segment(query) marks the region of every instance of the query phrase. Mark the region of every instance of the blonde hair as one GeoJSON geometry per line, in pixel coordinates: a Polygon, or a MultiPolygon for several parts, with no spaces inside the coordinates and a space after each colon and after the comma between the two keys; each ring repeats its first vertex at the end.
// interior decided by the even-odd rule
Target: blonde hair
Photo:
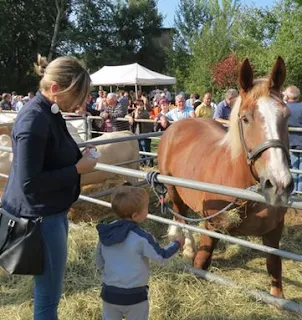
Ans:
{"type": "Polygon", "coordinates": [[[136,187],[124,186],[119,188],[113,196],[112,201],[112,209],[116,215],[117,215],[121,218],[131,218],[134,213],[140,212],[143,208],[148,198],[148,194],[145,189],[136,187]]]}
{"type": "Polygon", "coordinates": [[[62,96],[67,94],[74,96],[74,105],[82,105],[86,101],[90,88],[91,79],[85,67],[81,64],[79,60],[73,57],[66,56],[57,58],[48,64],[47,59],[39,54],[38,56],[37,63],[34,64],[36,73],[43,78],[40,81],[40,90],[48,90],[53,83],[57,83],[60,89],[56,94],[58,96],[62,96]]]}

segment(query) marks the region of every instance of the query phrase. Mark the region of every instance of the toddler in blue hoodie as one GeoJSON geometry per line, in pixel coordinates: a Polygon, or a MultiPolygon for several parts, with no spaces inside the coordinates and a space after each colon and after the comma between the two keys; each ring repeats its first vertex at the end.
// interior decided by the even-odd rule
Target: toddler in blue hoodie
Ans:
{"type": "Polygon", "coordinates": [[[96,226],[99,234],[99,240],[96,257],[98,270],[102,271],[102,289],[101,296],[103,300],[103,320],[122,320],[123,316],[128,320],[144,320],[148,319],[149,312],[148,291],[148,285],[150,273],[149,268],[149,259],[159,263],[164,263],[175,254],[184,245],[184,237],[179,238],[162,249],[152,235],[139,227],[138,223],[143,221],[147,218],[149,201],[149,194],[142,188],[125,186],[120,188],[113,197],[112,202],[112,209],[120,219],[109,224],[100,224],[96,226]]]}

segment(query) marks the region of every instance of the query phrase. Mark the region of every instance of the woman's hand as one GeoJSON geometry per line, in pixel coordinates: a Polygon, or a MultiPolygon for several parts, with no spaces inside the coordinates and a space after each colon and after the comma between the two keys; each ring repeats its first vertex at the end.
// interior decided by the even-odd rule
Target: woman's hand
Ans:
{"type": "Polygon", "coordinates": [[[97,162],[98,156],[98,154],[95,147],[93,146],[88,145],[84,150],[82,153],[83,155],[83,157],[77,162],[76,167],[78,173],[81,174],[92,172],[97,162]]]}

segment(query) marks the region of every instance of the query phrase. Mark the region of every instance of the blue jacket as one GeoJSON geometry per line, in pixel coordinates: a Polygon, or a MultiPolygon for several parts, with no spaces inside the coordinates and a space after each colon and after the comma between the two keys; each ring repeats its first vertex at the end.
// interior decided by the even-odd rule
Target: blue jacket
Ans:
{"type": "Polygon", "coordinates": [[[77,161],[81,158],[80,150],[68,132],[66,125],[61,113],[53,114],[50,109],[52,104],[48,99],[38,92],[35,98],[31,100],[20,110],[14,124],[12,132],[12,137],[13,161],[4,193],[2,199],[2,204],[3,208],[13,215],[27,217],[45,216],[60,213],[69,209],[71,205],[78,197],[80,190],[80,176],[77,172],[75,165],[77,161]]]}
{"type": "Polygon", "coordinates": [[[230,116],[231,113],[231,109],[229,105],[227,103],[225,99],[218,104],[213,116],[213,119],[217,119],[218,118],[228,120],[230,116]]]}
{"type": "Polygon", "coordinates": [[[109,303],[120,305],[130,305],[142,302],[147,299],[148,291],[148,283],[150,274],[149,267],[149,259],[159,263],[166,263],[180,248],[180,242],[174,241],[164,248],[160,247],[151,234],[142,229],[134,221],[119,220],[109,224],[99,224],[97,227],[100,239],[97,250],[97,268],[102,271],[102,278],[103,282],[102,295],[103,300],[109,303]]]}
{"type": "MultiPolygon", "coordinates": [[[[291,102],[287,104],[291,112],[291,115],[289,119],[288,124],[290,127],[298,127],[302,128],[302,102],[291,102]]],[[[289,139],[290,147],[302,147],[302,132],[289,132],[289,139]]]]}

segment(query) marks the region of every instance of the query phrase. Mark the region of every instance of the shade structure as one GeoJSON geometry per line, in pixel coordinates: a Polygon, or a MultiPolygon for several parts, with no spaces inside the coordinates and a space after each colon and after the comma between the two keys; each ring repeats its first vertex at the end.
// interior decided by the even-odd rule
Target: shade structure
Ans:
{"type": "Polygon", "coordinates": [[[152,85],[170,85],[176,83],[176,79],[153,71],[146,68],[142,66],[137,63],[127,65],[111,66],[105,66],[98,71],[90,75],[92,81],[92,85],[100,85],[104,86],[119,85],[141,85],[145,86],[152,85]]]}

